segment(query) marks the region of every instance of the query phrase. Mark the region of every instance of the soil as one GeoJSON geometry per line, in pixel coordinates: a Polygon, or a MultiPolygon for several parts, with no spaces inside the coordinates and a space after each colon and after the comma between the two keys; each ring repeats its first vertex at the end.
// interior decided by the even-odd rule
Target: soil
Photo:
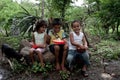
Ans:
{"type": "MultiPolygon", "coordinates": [[[[96,56],[97,57],[99,56],[95,55],[91,55],[93,56],[89,59],[91,60],[91,64],[88,68],[88,72],[89,76],[88,77],[84,77],[80,74],[79,69],[78,69],[73,72],[71,72],[70,77],[66,80],[120,80],[120,59],[116,61],[114,60],[109,61],[105,60],[104,61],[100,58],[97,60],[96,56]]],[[[7,62],[2,62],[1,60],[0,67],[0,80],[61,80],[60,77],[59,72],[58,72],[54,70],[52,71],[54,72],[50,72],[49,71],[48,76],[49,77],[45,78],[41,75],[43,74],[37,73],[38,74],[32,73],[27,72],[19,73],[16,74],[11,71],[10,67],[7,62]]],[[[2,61],[2,57],[0,57],[0,58],[2,61]]]]}
{"type": "MultiPolygon", "coordinates": [[[[80,74],[79,70],[80,72],[80,69],[76,69],[72,72],[71,73],[69,76],[69,78],[65,80],[120,80],[120,59],[116,60],[106,60],[101,57],[98,55],[94,54],[94,50],[93,52],[89,52],[91,53],[91,57],[90,58],[91,64],[88,68],[88,72],[89,76],[88,77],[84,77],[80,74]]],[[[17,73],[17,74],[12,72],[12,70],[11,70],[9,65],[8,62],[4,61],[1,55],[1,51],[0,53],[0,80],[62,80],[60,75],[58,71],[53,70],[52,72],[49,72],[47,77],[45,78],[43,77],[41,73],[35,73],[37,74],[28,72],[27,71],[22,73],[17,73]]]]}

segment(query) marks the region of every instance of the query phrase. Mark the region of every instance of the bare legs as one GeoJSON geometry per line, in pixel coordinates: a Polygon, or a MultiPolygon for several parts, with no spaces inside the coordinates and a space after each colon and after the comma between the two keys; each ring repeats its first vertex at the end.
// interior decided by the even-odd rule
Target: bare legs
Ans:
{"type": "Polygon", "coordinates": [[[38,52],[38,56],[41,63],[41,66],[44,67],[45,65],[43,60],[43,56],[41,52],[38,51],[37,54],[38,52]]]}
{"type": "Polygon", "coordinates": [[[30,50],[30,57],[32,61],[33,64],[34,62],[34,53],[36,52],[38,56],[42,67],[44,67],[45,63],[44,65],[43,57],[42,53],[40,51],[30,50]]]}
{"type": "Polygon", "coordinates": [[[59,69],[66,70],[65,65],[64,67],[66,57],[67,55],[67,50],[68,46],[66,45],[64,45],[63,52],[62,61],[60,65],[59,60],[59,56],[60,52],[59,54],[60,46],[59,45],[55,45],[54,47],[55,51],[56,65],[56,70],[61,70],[59,69]]]}
{"type": "Polygon", "coordinates": [[[67,54],[68,45],[64,45],[64,49],[62,59],[61,68],[62,70],[66,70],[66,68],[64,66],[67,54]]]}
{"type": "Polygon", "coordinates": [[[60,70],[59,57],[59,53],[60,47],[57,45],[54,46],[55,51],[55,55],[56,63],[56,70],[60,70]]]}
{"type": "Polygon", "coordinates": [[[32,63],[34,63],[33,52],[35,51],[31,49],[30,52],[30,57],[32,61],[32,63]]]}
{"type": "Polygon", "coordinates": [[[87,70],[87,66],[85,64],[84,66],[83,64],[82,71],[86,71],[87,70]]]}

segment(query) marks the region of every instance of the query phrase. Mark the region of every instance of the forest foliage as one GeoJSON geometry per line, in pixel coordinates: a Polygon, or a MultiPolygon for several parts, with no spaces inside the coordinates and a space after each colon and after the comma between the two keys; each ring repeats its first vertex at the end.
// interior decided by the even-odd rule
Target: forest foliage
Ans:
{"type": "Polygon", "coordinates": [[[84,4],[81,6],[74,6],[70,5],[75,2],[72,1],[78,1],[76,0],[65,0],[67,1],[61,0],[39,0],[39,3],[34,4],[29,2],[28,1],[28,0],[23,1],[21,4],[16,3],[18,2],[14,2],[11,0],[2,0],[0,3],[0,13],[1,15],[0,19],[1,33],[7,36],[10,36],[11,28],[14,24],[15,26],[13,27],[19,27],[20,31],[19,33],[24,35],[26,33],[24,32],[29,32],[37,19],[43,18],[46,20],[57,17],[58,17],[65,21],[63,22],[70,24],[71,21],[76,19],[82,21],[85,28],[86,26],[88,31],[89,29],[93,29],[91,30],[95,31],[97,30],[97,34],[100,35],[107,35],[107,36],[111,33],[113,33],[116,39],[118,39],[120,34],[120,30],[119,26],[120,20],[120,4],[119,0],[84,0],[84,4]]]}
{"type": "MultiPolygon", "coordinates": [[[[66,32],[66,34],[69,34],[70,28],[70,22],[76,19],[81,21],[82,22],[83,30],[87,35],[89,43],[91,40],[90,36],[92,37],[96,36],[100,38],[100,40],[107,40],[110,38],[111,40],[115,40],[119,41],[120,39],[120,1],[118,0],[84,0],[84,4],[80,6],[74,6],[70,4],[75,3],[72,1],[78,1],[76,0],[39,0],[39,3],[34,4],[29,2],[26,0],[19,4],[16,2],[11,1],[13,0],[1,0],[0,3],[0,37],[5,41],[9,42],[14,45],[16,45],[16,49],[18,47],[19,41],[23,38],[30,38],[31,32],[33,30],[35,22],[39,19],[45,19],[49,23],[51,19],[58,17],[62,19],[64,24],[63,27],[63,28],[66,32]],[[19,40],[18,37],[15,36],[19,36],[19,40]],[[12,40],[11,38],[12,36],[12,40]]],[[[111,53],[115,52],[111,50],[111,47],[109,47],[108,52],[110,49],[111,53]]],[[[48,23],[48,27],[49,29],[49,25],[48,23]]],[[[109,42],[108,45],[110,44],[109,42]]]]}
{"type": "MultiPolygon", "coordinates": [[[[57,17],[61,19],[63,22],[63,28],[68,36],[69,34],[71,21],[76,20],[80,20],[82,23],[82,29],[87,37],[88,42],[89,42],[91,47],[89,49],[93,56],[95,55],[100,56],[93,59],[96,61],[100,61],[100,58],[105,59],[111,60],[112,59],[119,59],[120,57],[120,48],[119,50],[120,44],[120,1],[118,0],[84,0],[84,4],[80,6],[74,6],[70,4],[75,3],[72,1],[78,1],[76,0],[39,0],[39,3],[34,4],[29,2],[27,1],[29,0],[22,0],[24,1],[20,4],[11,0],[1,0],[0,3],[0,45],[4,43],[8,44],[16,50],[18,51],[19,49],[20,41],[25,38],[29,40],[31,37],[31,32],[33,31],[35,23],[38,19],[45,19],[48,23],[48,28],[50,28],[50,23],[52,19],[57,17]]],[[[32,69],[28,67],[22,67],[24,66],[15,61],[13,61],[14,65],[14,69],[13,71],[18,73],[26,69],[27,70],[34,73],[41,72],[44,77],[48,76],[48,71],[52,71],[52,67],[54,66],[48,63],[46,64],[45,68],[41,68],[40,64],[39,63],[35,63],[32,68],[32,69]]],[[[69,77],[69,73],[60,72],[59,74],[60,74],[63,80],[69,77]]]]}

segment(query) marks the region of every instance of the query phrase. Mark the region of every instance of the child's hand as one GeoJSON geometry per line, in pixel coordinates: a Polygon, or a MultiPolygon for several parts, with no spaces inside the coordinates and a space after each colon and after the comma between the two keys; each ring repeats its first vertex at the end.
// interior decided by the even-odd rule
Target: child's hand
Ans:
{"type": "Polygon", "coordinates": [[[30,42],[30,43],[31,48],[34,44],[34,42],[30,42]]]}
{"type": "Polygon", "coordinates": [[[76,48],[86,50],[89,48],[87,46],[81,45],[76,48]]]}
{"type": "Polygon", "coordinates": [[[87,51],[88,47],[88,46],[84,45],[84,46],[87,51]]]}
{"type": "Polygon", "coordinates": [[[66,43],[67,43],[67,40],[65,39],[61,39],[66,43]]]}
{"type": "Polygon", "coordinates": [[[85,46],[81,46],[83,45],[80,46],[76,48],[78,52],[82,53],[86,51],[86,50],[85,46]]]}

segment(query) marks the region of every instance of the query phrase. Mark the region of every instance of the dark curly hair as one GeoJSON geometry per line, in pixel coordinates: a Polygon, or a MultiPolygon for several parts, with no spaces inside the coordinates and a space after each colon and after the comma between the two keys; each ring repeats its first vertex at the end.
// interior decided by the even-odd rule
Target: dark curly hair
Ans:
{"type": "Polygon", "coordinates": [[[44,20],[38,20],[35,25],[35,31],[38,31],[40,27],[45,26],[47,26],[47,22],[44,20]]]}

